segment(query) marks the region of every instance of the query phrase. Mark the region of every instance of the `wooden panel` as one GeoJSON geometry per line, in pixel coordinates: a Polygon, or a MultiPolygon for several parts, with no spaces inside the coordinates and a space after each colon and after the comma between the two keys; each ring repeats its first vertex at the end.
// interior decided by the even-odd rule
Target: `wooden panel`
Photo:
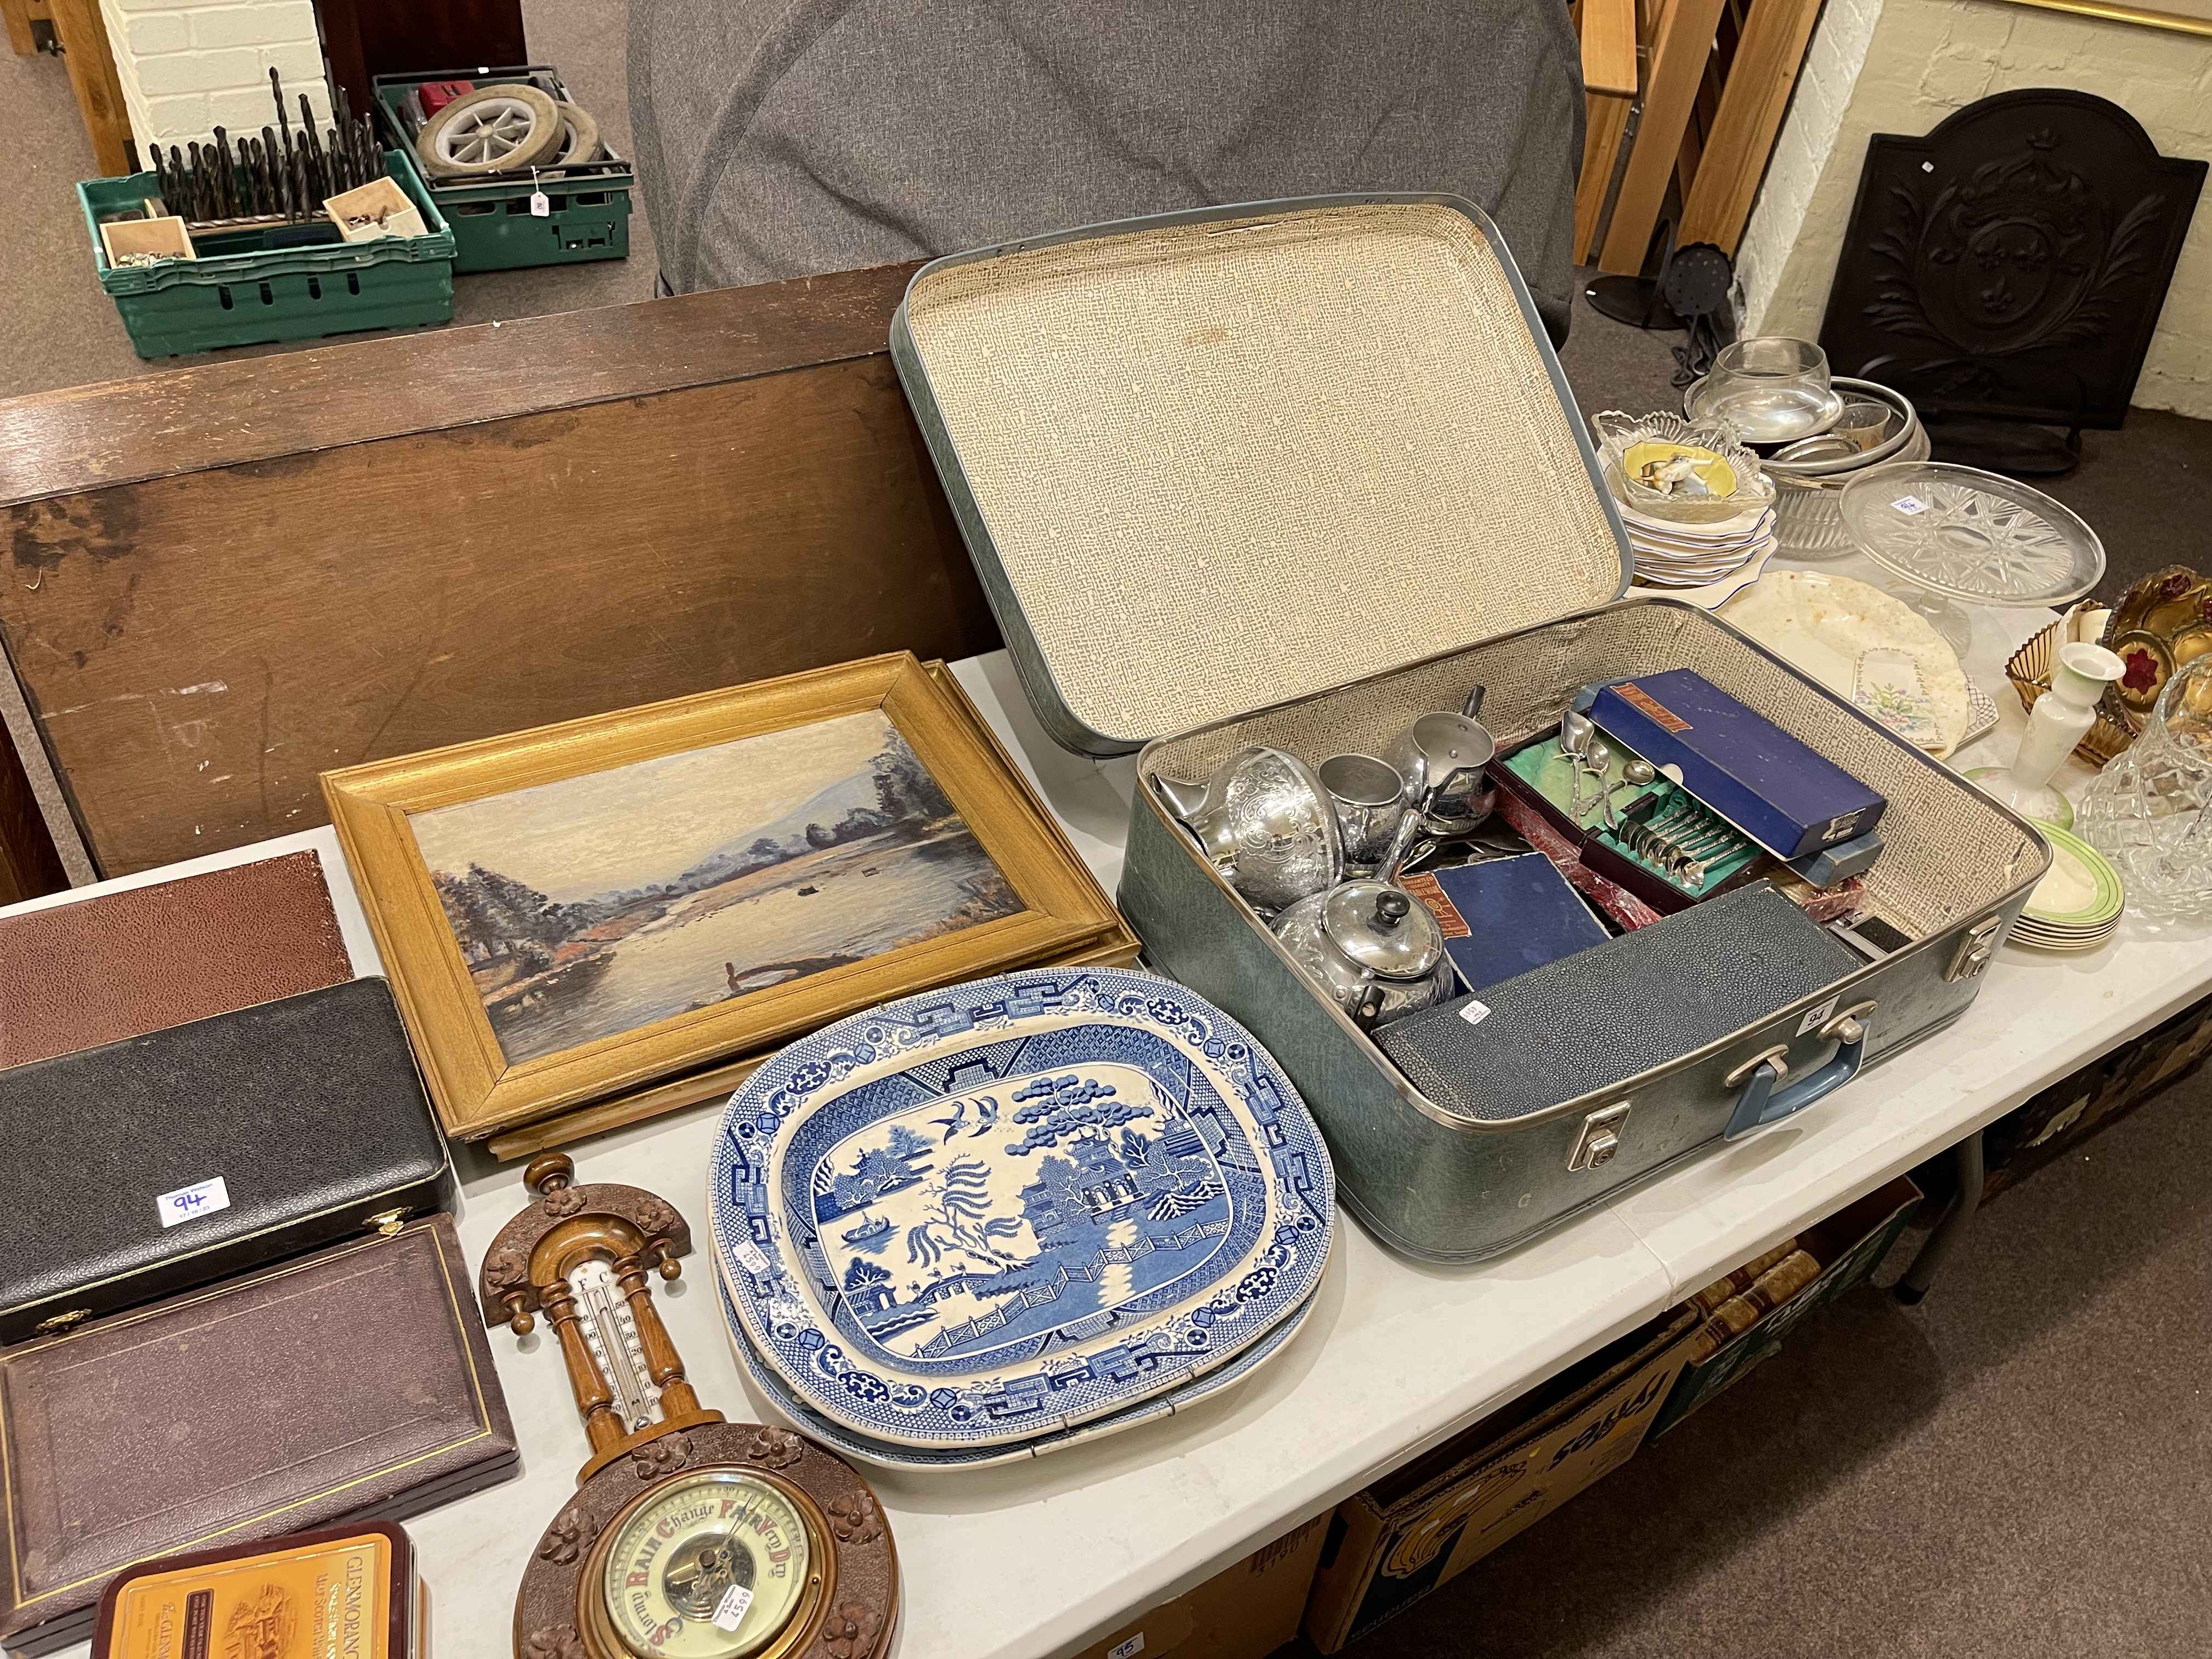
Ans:
{"type": "Polygon", "coordinates": [[[68,884],[63,866],[54,848],[25,772],[4,729],[0,727],[0,906],[60,890],[68,884]]]}
{"type": "Polygon", "coordinates": [[[32,28],[29,0],[0,0],[0,21],[3,21],[9,46],[17,56],[33,55],[36,50],[36,39],[32,28]]]}
{"type": "Polygon", "coordinates": [[[316,775],[327,769],[896,648],[951,658],[992,647],[997,640],[887,358],[881,354],[799,370],[394,437],[0,507],[15,568],[0,588],[0,628],[102,873],[115,875],[322,822],[316,775]]]}
{"type": "Polygon", "coordinates": [[[884,353],[891,313],[917,264],[907,264],[664,300],[223,361],[0,402],[0,502],[28,501],[109,484],[323,450],[418,430],[453,427],[884,353]]]}
{"type": "Polygon", "coordinates": [[[1640,122],[1601,253],[1600,265],[1607,272],[1634,275],[1642,270],[1711,48],[1723,0],[1670,0],[1656,25],[1640,122]]]}
{"type": "Polygon", "coordinates": [[[356,112],[370,107],[372,77],[384,74],[482,65],[497,67],[519,66],[531,62],[519,0],[318,0],[317,9],[334,82],[344,87],[356,112]]]}
{"type": "Polygon", "coordinates": [[[1586,94],[1632,98],[1638,89],[1638,70],[1635,0],[1583,0],[1579,15],[1582,58],[1586,94]]]}
{"type": "Polygon", "coordinates": [[[1680,241],[1714,243],[1731,257],[1736,252],[1821,6],[1820,0],[1754,0],[1729,75],[1703,161],[1686,200],[1680,241]]]}
{"type": "Polygon", "coordinates": [[[127,146],[131,133],[127,112],[97,0],[49,0],[50,16],[64,53],[82,117],[94,147],[95,163],[103,176],[123,176],[131,171],[127,146]]]}

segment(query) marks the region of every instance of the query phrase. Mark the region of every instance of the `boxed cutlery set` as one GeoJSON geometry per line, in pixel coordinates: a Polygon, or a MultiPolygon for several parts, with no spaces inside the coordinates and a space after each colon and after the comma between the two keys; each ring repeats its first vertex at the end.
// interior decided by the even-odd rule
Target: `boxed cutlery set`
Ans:
{"type": "MultiPolygon", "coordinates": [[[[309,850],[0,916],[0,1641],[16,1652],[40,1653],[84,1636],[111,1575],[148,1559],[245,1545],[299,1528],[404,1516],[507,1477],[517,1466],[516,1443],[483,1329],[465,1318],[467,1267],[453,1224],[456,1177],[386,981],[356,976],[317,853],[309,850]]],[[[121,1606],[117,1652],[163,1625],[151,1586],[121,1606]]]]}

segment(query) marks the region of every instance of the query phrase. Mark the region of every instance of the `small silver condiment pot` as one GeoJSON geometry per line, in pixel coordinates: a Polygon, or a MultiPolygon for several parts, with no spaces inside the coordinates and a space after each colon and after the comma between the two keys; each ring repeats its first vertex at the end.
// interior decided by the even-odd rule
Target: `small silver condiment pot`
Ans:
{"type": "Polygon", "coordinates": [[[1370,872],[1388,849],[1410,806],[1409,794],[1399,771],[1375,756],[1342,753],[1322,762],[1316,773],[1329,798],[1337,819],[1346,869],[1370,872]]]}

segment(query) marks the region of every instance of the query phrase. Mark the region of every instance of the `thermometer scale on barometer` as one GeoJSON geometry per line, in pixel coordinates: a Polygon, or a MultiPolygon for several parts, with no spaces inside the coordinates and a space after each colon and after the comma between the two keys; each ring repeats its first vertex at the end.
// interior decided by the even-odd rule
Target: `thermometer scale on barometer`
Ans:
{"type": "Polygon", "coordinates": [[[526,1334],[541,1314],[551,1325],[592,1448],[575,1497],[547,1528],[526,1570],[515,1607],[514,1642],[518,1659],[881,1659],[898,1607],[896,1555],[880,1504],[861,1476],[831,1452],[788,1429],[732,1423],[701,1405],[652,1299],[650,1273],[674,1279],[690,1246],[688,1226],[671,1205],[642,1189],[609,1183],[577,1186],[568,1158],[553,1153],[533,1161],[524,1176],[538,1200],[501,1231],[485,1260],[478,1287],[487,1321],[526,1334]]]}

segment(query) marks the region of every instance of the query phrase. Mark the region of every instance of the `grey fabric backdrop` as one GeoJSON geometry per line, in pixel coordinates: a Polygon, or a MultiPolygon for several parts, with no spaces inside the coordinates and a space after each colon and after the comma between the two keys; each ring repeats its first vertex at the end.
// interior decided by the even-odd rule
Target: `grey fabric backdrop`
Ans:
{"type": "Polygon", "coordinates": [[[1571,295],[1571,199],[1584,125],[1578,48],[1563,0],[633,0],[628,74],[639,171],[666,280],[679,293],[918,258],[1104,220],[1208,204],[1362,190],[1449,191],[1474,200],[1497,220],[1555,335],[1563,334],[1571,295]]]}

